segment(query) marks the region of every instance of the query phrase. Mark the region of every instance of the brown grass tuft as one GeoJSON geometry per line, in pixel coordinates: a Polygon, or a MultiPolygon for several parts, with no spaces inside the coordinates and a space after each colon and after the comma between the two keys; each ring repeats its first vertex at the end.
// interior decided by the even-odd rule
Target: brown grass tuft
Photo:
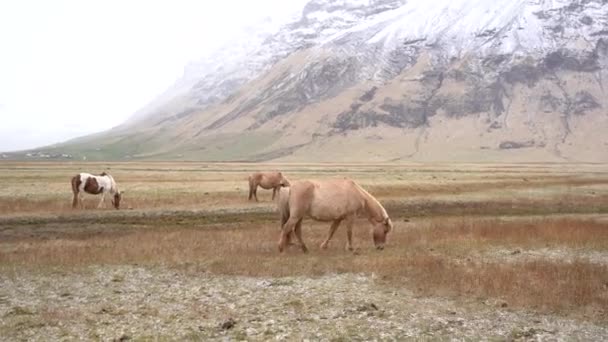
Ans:
{"type": "Polygon", "coordinates": [[[511,247],[516,246],[528,248],[552,246],[566,246],[570,248],[582,248],[604,250],[608,247],[608,223],[590,220],[568,218],[558,219],[531,218],[527,219],[496,220],[446,219],[435,220],[423,225],[406,229],[405,233],[408,241],[414,241],[419,244],[438,245],[467,248],[473,247],[477,248],[499,246],[511,247]]]}
{"type": "MultiPolygon", "coordinates": [[[[458,263],[436,256],[424,255],[413,259],[407,266],[407,271],[401,273],[411,278],[418,291],[425,294],[445,294],[462,296],[502,298],[509,306],[530,307],[542,310],[577,310],[587,309],[596,310],[607,307],[608,299],[606,292],[608,281],[608,266],[590,263],[582,259],[571,262],[541,260],[507,263],[488,263],[473,261],[458,263]]],[[[600,312],[602,316],[607,312],[600,312]]]]}

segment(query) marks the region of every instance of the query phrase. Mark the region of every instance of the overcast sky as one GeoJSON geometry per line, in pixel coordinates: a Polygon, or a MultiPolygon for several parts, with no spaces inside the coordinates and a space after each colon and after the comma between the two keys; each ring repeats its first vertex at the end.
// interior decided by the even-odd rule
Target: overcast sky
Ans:
{"type": "Polygon", "coordinates": [[[138,0],[121,1],[47,0],[19,0],[15,1],[0,1],[0,151],[30,148],[65,140],[73,137],[108,129],[119,124],[169,86],[182,74],[184,66],[190,61],[199,59],[241,32],[240,28],[267,16],[282,16],[297,9],[303,1],[269,0],[229,0],[215,1],[193,0],[160,1],[138,0]]]}

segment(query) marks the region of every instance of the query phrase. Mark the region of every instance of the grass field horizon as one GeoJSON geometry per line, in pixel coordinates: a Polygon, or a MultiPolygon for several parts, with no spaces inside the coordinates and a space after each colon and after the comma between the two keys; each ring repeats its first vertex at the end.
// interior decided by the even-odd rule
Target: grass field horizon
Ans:
{"type": "MultiPolygon", "coordinates": [[[[232,310],[228,302],[218,301],[217,293],[205,299],[225,312],[202,320],[205,327],[229,315],[241,323],[234,329],[191,329],[196,309],[181,309],[188,326],[174,316],[179,313],[150,303],[144,308],[128,308],[134,296],[110,293],[103,310],[88,302],[114,286],[158,287],[167,272],[175,274],[176,294],[186,290],[195,279],[238,287],[249,295],[243,305],[260,300],[246,284],[257,279],[297,293],[322,291],[351,291],[341,276],[367,288],[366,296],[329,304],[310,304],[294,297],[262,304],[269,311],[314,321],[314,311],[340,308],[339,324],[356,324],[345,334],[324,325],[318,338],[296,329],[277,316],[286,339],[376,338],[355,326],[370,320],[352,314],[349,304],[382,324],[395,324],[403,314],[424,316],[422,321],[405,325],[413,336],[479,338],[576,338],[607,336],[608,321],[608,164],[381,163],[359,164],[150,162],[106,163],[1,162],[0,167],[0,273],[4,279],[0,287],[0,334],[16,339],[31,337],[31,331],[75,338],[118,338],[111,329],[100,329],[95,319],[108,317],[108,327],[126,327],[113,319],[129,320],[129,338],[176,339],[231,339],[264,340],[282,335],[275,331],[270,335],[251,316],[255,309],[232,310]],[[311,252],[304,255],[295,247],[280,255],[277,250],[279,222],[270,191],[258,190],[259,203],[247,200],[247,175],[256,170],[281,170],[290,180],[351,177],[379,199],[395,223],[385,251],[374,251],[367,222],[358,219],[354,231],[355,253],[344,250],[344,227],[338,230],[327,251],[318,248],[330,225],[305,219],[302,232],[311,252]],[[102,173],[110,172],[125,193],[121,210],[95,208],[100,197],[85,196],[86,210],[71,209],[70,177],[79,172],[102,173]],[[477,317],[487,309],[507,316],[498,333],[477,317]],[[75,309],[42,299],[61,295],[75,284],[85,284],[64,297],[79,299],[75,309]],[[153,320],[161,319],[178,335],[149,334],[153,320]],[[106,276],[109,285],[100,288],[89,280],[106,276]],[[465,324],[446,324],[455,310],[465,324]],[[23,289],[35,287],[40,298],[28,298],[23,289]],[[531,315],[540,321],[533,330],[525,323],[531,315]],[[445,306],[460,308],[439,314],[433,310],[445,306]],[[374,306],[386,307],[382,316],[368,305],[373,300],[374,306]],[[474,333],[466,329],[467,322],[476,327],[474,333]],[[140,322],[127,317],[143,315],[140,322]],[[51,318],[50,311],[64,319],[51,318]],[[94,330],[97,335],[81,335],[94,330]]],[[[171,302],[186,305],[181,297],[171,297],[171,302]]],[[[405,337],[395,330],[391,338],[405,337]]]]}

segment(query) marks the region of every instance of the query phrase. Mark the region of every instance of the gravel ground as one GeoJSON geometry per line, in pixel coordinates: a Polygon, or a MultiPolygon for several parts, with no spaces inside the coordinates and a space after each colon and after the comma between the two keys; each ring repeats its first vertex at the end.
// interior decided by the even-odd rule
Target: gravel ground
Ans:
{"type": "Polygon", "coordinates": [[[190,269],[174,269],[162,267],[98,266],[69,272],[48,270],[38,272],[24,271],[5,272],[0,278],[0,335],[5,341],[22,340],[34,341],[63,340],[299,340],[323,341],[382,340],[570,340],[608,340],[608,325],[510,309],[509,304],[499,301],[481,301],[458,302],[440,298],[420,297],[409,291],[382,285],[372,277],[344,274],[319,277],[256,278],[214,275],[190,269]]]}
{"type": "Polygon", "coordinates": [[[566,248],[559,248],[553,247],[551,248],[527,249],[521,249],[517,248],[509,250],[502,249],[498,249],[490,253],[486,254],[486,257],[494,258],[497,260],[515,261],[530,260],[548,260],[564,262],[572,262],[577,260],[581,260],[592,263],[608,265],[608,252],[582,249],[566,248]]]}

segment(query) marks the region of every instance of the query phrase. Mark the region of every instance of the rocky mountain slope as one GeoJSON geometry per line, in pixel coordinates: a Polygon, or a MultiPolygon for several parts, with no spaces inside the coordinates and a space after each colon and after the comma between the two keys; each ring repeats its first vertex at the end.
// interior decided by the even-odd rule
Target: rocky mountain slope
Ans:
{"type": "Polygon", "coordinates": [[[608,76],[608,0],[458,0],[454,1],[390,0],[311,0],[300,11],[277,28],[261,25],[241,41],[234,41],[209,58],[192,64],[185,70],[184,77],[159,98],[115,130],[57,145],[47,150],[94,158],[131,158],[231,160],[387,161],[398,160],[481,161],[608,161],[608,102],[605,81],[608,76]]]}

